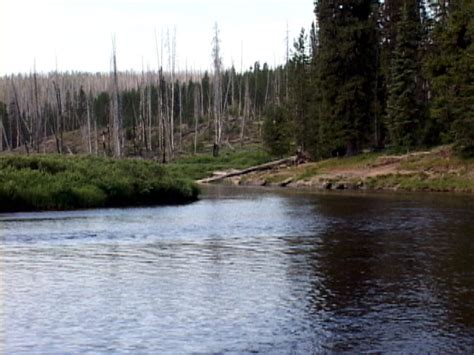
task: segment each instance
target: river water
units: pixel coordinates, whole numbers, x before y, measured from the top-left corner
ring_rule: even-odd
[[[315,194],[212,186],[199,202],[184,206],[86,211],[7,214],[0,215],[1,258],[0,351],[8,353],[293,353],[307,353],[336,351],[359,352],[429,352],[446,353],[474,351],[474,197],[428,194]]]

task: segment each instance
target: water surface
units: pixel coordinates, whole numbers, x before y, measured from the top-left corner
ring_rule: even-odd
[[[426,194],[315,194],[222,187],[213,187],[199,202],[185,206],[64,212],[0,214],[2,303],[0,307],[0,338],[5,352],[52,353],[103,352],[126,353],[229,353],[262,352],[305,353],[330,351],[447,352],[472,352],[474,348],[474,199],[470,196]]]

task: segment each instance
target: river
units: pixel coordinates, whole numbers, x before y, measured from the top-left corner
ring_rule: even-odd
[[[1,260],[0,351],[10,353],[306,353],[339,351],[356,352],[423,352],[454,353],[474,351],[474,197],[431,194],[343,193],[317,194],[217,186],[209,188],[199,202],[183,206],[60,212],[0,214]]]

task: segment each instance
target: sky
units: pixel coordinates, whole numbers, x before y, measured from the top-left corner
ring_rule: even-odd
[[[34,66],[39,73],[53,70],[98,72],[109,71],[113,36],[116,40],[118,70],[157,69],[155,31],[158,41],[158,48],[161,52],[161,37],[166,38],[167,30],[172,34],[176,28],[177,66],[179,70],[208,70],[211,66],[212,41],[214,24],[219,26],[223,63],[226,68],[233,64],[240,71],[242,56],[244,69],[249,67],[257,60],[272,66],[283,62],[285,58],[287,23],[291,40],[295,38],[302,27],[308,28],[313,20],[313,0],[0,0],[0,75],[32,71]]]

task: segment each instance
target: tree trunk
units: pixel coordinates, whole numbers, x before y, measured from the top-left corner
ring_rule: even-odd
[[[198,181],[200,183],[211,183],[223,180],[227,178],[244,175],[255,172],[263,171],[268,170],[284,165],[294,165],[297,160],[297,156],[291,156],[293,157],[286,158],[276,161],[259,165],[245,169],[237,171],[233,171],[229,173],[219,174],[219,175],[203,179]]]
[[[87,142],[88,154],[92,154],[92,150],[91,133],[91,117],[89,100],[87,99],[86,103],[87,111]]]
[[[195,123],[194,142],[194,154],[198,153],[197,152],[197,148],[198,130],[199,110],[199,96],[198,96],[200,93],[197,86],[194,86],[194,119]]]
[[[118,158],[122,157],[122,124],[120,103],[120,99],[118,81],[117,63],[116,56],[116,50],[115,37],[113,40],[113,96],[112,94],[113,100],[112,110],[113,122],[113,134],[114,152],[114,156]]]

